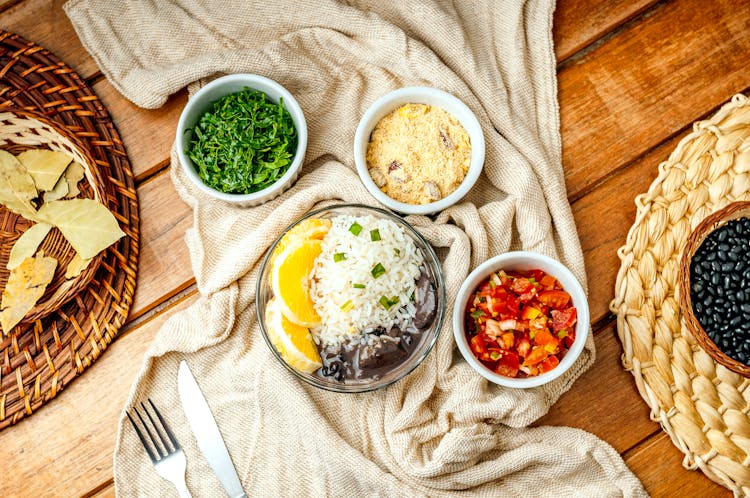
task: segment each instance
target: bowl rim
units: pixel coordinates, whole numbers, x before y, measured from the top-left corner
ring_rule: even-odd
[[[706,216],[692,231],[686,241],[680,258],[677,287],[679,295],[679,308],[687,329],[706,353],[715,361],[730,370],[746,378],[750,378],[750,365],[746,365],[730,356],[720,349],[703,328],[693,312],[692,301],[690,293],[690,267],[695,251],[698,250],[708,236],[731,220],[750,217],[750,201],[734,201]]]
[[[370,105],[361,118],[356,129],[354,141],[354,159],[357,171],[365,187],[380,203],[397,212],[408,214],[432,214],[443,210],[455,204],[468,194],[483,171],[485,159],[485,140],[481,124],[472,110],[462,101],[453,95],[438,88],[421,86],[410,86],[400,88],[383,95]],[[375,119],[386,107],[390,111],[405,103],[400,100],[405,98],[416,99],[414,103],[422,103],[417,100],[431,97],[441,102],[441,104],[428,104],[440,107],[458,119],[470,137],[472,148],[469,168],[463,180],[453,192],[439,200],[428,204],[410,204],[398,201],[388,196],[377,187],[369,174],[363,149],[369,141],[370,134],[382,117]]]
[[[267,77],[255,74],[245,73],[234,73],[217,78],[205,85],[191,97],[181,111],[176,130],[175,146],[179,161],[183,170],[193,183],[203,192],[215,198],[232,203],[250,203],[254,201],[261,201],[274,192],[281,192],[294,179],[301,168],[306,152],[308,137],[306,120],[300,104],[289,91],[279,83]],[[187,124],[189,111],[205,99],[207,94],[213,90],[236,83],[242,83],[255,90],[261,91],[273,100],[275,97],[268,95],[267,91],[256,86],[272,88],[279,93],[284,101],[284,106],[290,114],[297,130],[298,142],[294,157],[286,172],[273,184],[261,190],[247,194],[237,194],[221,192],[205,184],[196,171],[193,163],[184,151],[187,146],[186,131],[196,123]],[[221,96],[225,96],[236,92],[232,91]]]
[[[513,388],[533,388],[549,383],[562,375],[574,365],[584,348],[589,334],[590,320],[587,296],[581,284],[569,269],[559,261],[543,254],[530,251],[512,251],[497,255],[485,261],[467,276],[460,288],[454,305],[453,316],[453,328],[455,341],[468,364],[484,378],[496,384]],[[496,374],[479,362],[469,348],[464,329],[465,304],[470,292],[473,292],[477,284],[492,272],[504,268],[512,269],[515,261],[520,259],[527,260],[531,263],[540,262],[555,269],[554,277],[559,280],[561,275],[572,284],[572,290],[570,285],[564,285],[564,290],[570,294],[577,311],[576,339],[559,365],[550,371],[534,377],[512,378]]]
[[[444,275],[440,261],[430,243],[411,225],[398,215],[381,208],[358,203],[336,203],[310,211],[286,227],[276,239],[266,252],[259,271],[256,284],[256,297],[255,302],[256,316],[263,339],[273,355],[285,368],[301,380],[310,385],[327,391],[339,393],[363,393],[373,391],[387,387],[405,378],[423,363],[436,344],[444,324],[447,304]],[[264,279],[263,276],[272,254],[281,239],[290,229],[303,221],[321,213],[342,208],[362,209],[374,211],[407,227],[411,232],[427,249],[427,255],[434,261],[437,272],[436,276],[439,291],[438,310],[434,325],[434,334],[428,341],[423,352],[412,359],[413,363],[397,376],[382,384],[378,384],[379,380],[371,384],[353,385],[316,382],[315,378],[297,371],[284,360],[271,342],[265,327],[259,300]]]

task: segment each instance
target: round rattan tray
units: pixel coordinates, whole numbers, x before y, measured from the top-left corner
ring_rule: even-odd
[[[86,151],[92,160],[92,174],[101,179],[100,191],[126,235],[100,255],[100,263],[87,285],[70,299],[48,315],[17,327],[9,334],[0,338],[0,431],[32,414],[40,407],[52,399],[96,360],[114,339],[127,318],[134,294],[138,262],[139,234],[138,200],[132,171],[122,142],[105,108],[88,86],[75,72],[45,49],[14,34],[0,30],[0,113],[7,108],[17,108],[38,113],[64,128]],[[3,239],[19,236],[14,228],[0,227]]]
[[[650,407],[652,420],[658,421],[677,447],[685,454],[683,465],[689,469],[700,468],[707,476],[739,495],[750,493],[750,381],[718,363],[696,342],[680,312],[678,289],[680,259],[689,235],[704,218],[733,202],[750,200],[750,99],[739,94],[708,120],[695,123],[693,132],[682,140],[666,162],[660,165],[659,174],[646,193],[636,197],[637,215],[624,246],[617,251],[621,262],[611,309],[617,316],[618,333],[624,349],[623,364],[634,376],[639,392]]]

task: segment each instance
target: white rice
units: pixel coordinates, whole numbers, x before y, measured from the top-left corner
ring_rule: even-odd
[[[415,306],[411,299],[415,290],[423,258],[411,238],[393,221],[372,216],[360,216],[340,215],[332,219],[332,226],[323,241],[322,251],[316,260],[311,276],[310,289],[315,309],[322,319],[322,326],[311,329],[317,344],[338,344],[348,339],[362,335],[364,329],[381,326],[387,330],[394,325],[404,329],[415,317]],[[387,309],[379,302],[384,295],[388,299],[398,298],[398,302]],[[379,262],[385,269],[385,273],[374,279],[372,271]],[[349,230],[356,221],[363,228],[357,237]],[[380,241],[372,241],[371,232],[374,228],[379,231]],[[343,253],[347,258],[336,262],[333,255]],[[364,285],[365,289],[355,288],[354,284]]]

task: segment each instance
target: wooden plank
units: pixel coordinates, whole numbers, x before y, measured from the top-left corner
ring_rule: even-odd
[[[194,292],[154,318],[129,331],[112,344],[107,352],[81,377],[64,390],[55,401],[46,405],[32,417],[25,419],[11,429],[0,432],[0,461],[11,464],[13,477],[0,479],[0,496],[17,496],[21,488],[23,496],[79,496],[99,487],[113,476],[112,462],[118,419],[133,380],[141,366],[141,359],[152,342],[158,330],[166,319],[195,302],[198,295]],[[58,462],[65,462],[64,470]]]
[[[92,494],[87,494],[85,498],[116,498],[115,491],[113,482],[109,482],[103,487],[102,487]]]
[[[553,34],[556,55],[558,62],[564,61],[580,50],[635,16],[643,12],[658,2],[658,0],[582,0],[559,2],[553,18],[554,23]]]
[[[87,78],[98,72],[98,68],[94,60],[84,49],[72,25],[62,9],[63,4],[68,0],[25,0],[3,12],[0,18],[0,28],[16,33],[48,49],[74,69],[83,77]]]
[[[164,171],[138,188],[141,220],[141,248],[136,292],[129,319],[137,317],[190,285],[194,280],[188,251],[184,238],[185,231],[192,225],[192,211],[180,199],[171,181],[168,171]]]
[[[183,90],[171,97],[162,108],[155,110],[150,110],[139,108],[124,98],[105,78],[96,83],[93,88],[95,92],[107,108],[122,138],[136,178],[140,179],[146,176],[151,175],[168,164],[170,155],[170,150],[175,138],[177,123],[182,110],[187,102],[187,91]]]
[[[613,324],[605,329],[595,335],[597,355],[594,365],[577,380],[573,386],[551,409],[548,414],[535,423],[536,426],[547,425],[578,427],[596,435],[610,444],[619,452],[629,449],[659,429],[659,426],[650,420],[648,407],[638,393],[632,375],[623,369],[620,360],[622,349]]]
[[[708,9],[702,0],[683,0],[663,4],[641,22],[621,32],[582,58],[563,68],[559,74],[559,90],[563,144],[563,160],[568,192],[575,198],[613,170],[631,161],[713,108],[728,100],[734,94],[750,87],[750,75],[746,69],[750,64],[750,2],[716,1]]]
[[[700,471],[686,471],[682,465],[683,455],[672,443],[666,433],[661,432],[624,456],[625,461],[628,466],[641,480],[645,488],[653,497],[668,498],[699,497],[729,497],[733,494],[727,489],[709,479]]]
[[[634,200],[636,195],[646,192],[653,181],[658,175],[658,165],[666,160],[682,136],[680,136],[655,149],[626,169],[610,177],[589,194],[574,202],[571,206],[578,230],[584,255],[589,289],[589,304],[592,323],[603,318],[609,311],[609,304],[614,297],[615,281],[620,265],[616,250],[625,243],[627,233],[635,220],[636,208]]]

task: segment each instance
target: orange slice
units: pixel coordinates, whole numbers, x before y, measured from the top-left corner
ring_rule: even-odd
[[[288,321],[281,311],[278,299],[272,298],[266,305],[265,324],[270,340],[285,361],[293,368],[301,372],[312,373],[323,365],[319,354],[310,332],[307,328],[296,325]]]
[[[291,322],[302,327],[312,327],[320,324],[321,320],[314,307],[309,290],[309,278],[314,266],[315,260],[322,250],[322,241],[317,239],[303,239],[293,241],[280,253],[273,263],[270,279],[273,292],[279,303],[280,308],[285,317]]]
[[[331,219],[319,218],[309,218],[296,225],[292,228],[284,235],[276,246],[270,260],[270,264],[273,265],[274,259],[288,247],[290,243],[296,240],[309,239],[313,239],[322,240],[328,232],[332,224]]]

